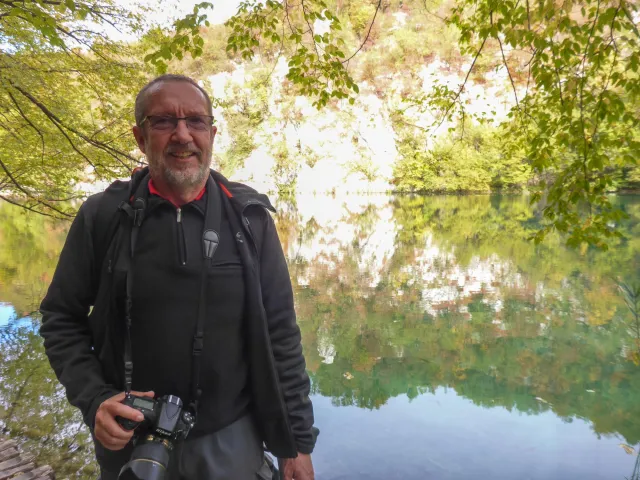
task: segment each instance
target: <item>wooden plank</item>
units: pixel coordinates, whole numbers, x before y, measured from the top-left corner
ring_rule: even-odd
[[[3,449],[10,448],[18,446],[17,445],[15,441],[13,440],[0,440],[0,451],[5,450]]]
[[[22,473],[15,477],[11,478],[11,480],[34,480],[36,477],[36,473],[35,475],[33,471],[29,472],[26,472]]]
[[[20,474],[16,477],[11,478],[10,480],[53,480],[54,478],[53,472],[52,468],[48,466],[44,466],[35,469],[29,472],[25,472]]]
[[[0,462],[4,462],[6,460],[14,458],[20,455],[20,451],[15,448],[10,448],[1,452],[0,453]]]
[[[0,480],[55,480],[55,473],[51,467],[46,465],[36,468],[34,461],[34,455],[28,454],[22,454],[15,440],[11,440],[0,436]]]
[[[24,455],[22,456],[18,456],[0,463],[0,472],[12,468],[14,468],[23,464],[28,463],[33,461],[35,457],[32,455]]]
[[[37,468],[33,470],[33,473],[39,477],[37,478],[43,478],[52,479],[56,478],[53,470],[51,466],[46,465]]]
[[[35,464],[31,463],[27,463],[29,464],[22,465],[13,469],[6,470],[4,471],[0,471],[0,480],[6,480],[10,479],[13,475],[27,471],[31,470],[35,468]]]

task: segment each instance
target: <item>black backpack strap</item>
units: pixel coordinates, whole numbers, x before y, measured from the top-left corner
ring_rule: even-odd
[[[121,215],[119,215],[119,207],[124,202],[129,202],[132,198],[133,194],[148,174],[148,167],[135,171],[129,181],[117,181],[113,183],[103,192],[98,204],[97,210],[94,221],[93,234],[93,238],[94,258],[97,278],[100,279],[102,270],[106,267],[110,269],[112,265],[105,265],[107,253],[121,224]],[[117,245],[112,252],[116,254],[118,247]]]
[[[124,212],[128,220],[125,224],[126,232],[129,238],[129,246],[128,250],[122,257],[123,266],[126,271],[126,284],[125,317],[126,331],[124,341],[124,368],[125,390],[126,395],[129,396],[132,386],[132,377],[133,367],[131,337],[130,333],[132,321],[131,315],[132,311],[133,275],[133,264],[135,253],[135,249],[140,228],[144,219],[144,214],[148,197],[148,191],[146,187],[148,182],[142,181],[138,185],[133,196],[133,202],[122,201],[117,210]]]
[[[110,185],[103,193],[99,201],[94,221],[93,234],[94,259],[95,263],[96,292],[98,292],[105,267],[110,274],[113,270],[117,257],[122,249],[122,241],[130,230],[133,222],[128,220],[130,216],[135,218],[135,213],[130,204],[135,192],[146,188],[148,173],[148,167],[139,171],[134,172],[130,181],[117,181]],[[132,364],[129,359],[125,358],[125,382],[129,392],[131,383]],[[125,351],[129,347],[130,354],[130,341],[128,329],[125,338]],[[111,254],[107,260],[106,256],[111,247]],[[127,284],[127,294],[129,293],[130,286]],[[129,301],[129,294],[127,298],[127,308]],[[126,260],[127,254],[122,256]]]

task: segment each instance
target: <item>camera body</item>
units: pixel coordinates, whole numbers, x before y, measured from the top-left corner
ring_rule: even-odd
[[[173,448],[173,442],[185,438],[195,423],[195,417],[187,410],[183,409],[183,402],[178,396],[168,395],[155,399],[127,394],[122,403],[141,412],[145,418],[142,422],[136,422],[116,416],[116,421],[126,430],[138,430],[136,436],[136,445],[129,461],[120,471],[119,480],[162,480],[166,473]]]
[[[126,430],[133,430],[139,427],[150,429],[165,437],[176,439],[187,436],[194,423],[194,419],[190,412],[182,409],[183,404],[181,400],[178,396],[168,395],[161,397],[156,400],[148,397],[144,397],[128,394],[121,403],[137,410],[143,414],[144,418],[143,422],[137,422],[119,417],[116,418],[117,422]]]

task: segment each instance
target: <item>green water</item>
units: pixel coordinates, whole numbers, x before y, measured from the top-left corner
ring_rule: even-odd
[[[556,236],[537,248],[526,239],[537,226],[536,212],[523,197],[403,197],[369,196],[321,197],[301,196],[294,202],[278,202],[276,220],[290,268],[320,436],[314,456],[317,479],[472,479],[633,479],[640,434],[640,327],[624,302],[616,282],[640,283],[640,196],[616,198],[631,217],[620,227],[626,238],[613,242],[608,252],[567,250]],[[25,214],[11,206],[0,203],[0,428],[57,470],[59,478],[91,478],[95,472],[87,435],[76,412],[68,406],[43,354],[34,314],[51,278],[68,225]]]

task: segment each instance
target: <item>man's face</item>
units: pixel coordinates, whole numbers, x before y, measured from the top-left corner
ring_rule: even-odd
[[[212,148],[216,130],[216,126],[211,126],[202,131],[189,129],[185,121],[179,121],[176,129],[158,130],[151,127],[151,122],[147,119],[141,127],[133,126],[133,132],[140,149],[147,157],[152,178],[163,181],[180,191],[192,189],[204,183],[208,175],[212,157]],[[147,93],[145,116],[162,116],[185,117],[196,115],[210,115],[205,97],[196,87],[186,82],[163,82],[152,87]]]

